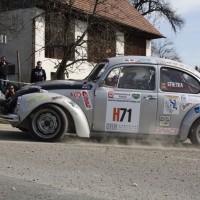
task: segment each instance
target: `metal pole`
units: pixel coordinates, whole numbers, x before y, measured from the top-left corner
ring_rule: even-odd
[[[18,76],[18,82],[21,82],[21,70],[20,61],[19,52],[17,49],[17,62]],[[21,88],[21,84],[18,84],[18,87]]]

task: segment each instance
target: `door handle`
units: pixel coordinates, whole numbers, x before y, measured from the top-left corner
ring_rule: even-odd
[[[153,100],[157,99],[157,97],[150,95],[145,97],[144,98],[148,100]]]

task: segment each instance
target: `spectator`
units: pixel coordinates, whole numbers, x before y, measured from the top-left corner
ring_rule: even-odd
[[[46,73],[44,69],[42,69],[42,63],[43,62],[39,61],[38,60],[37,65],[33,70],[32,68],[31,77],[31,83],[37,82],[46,81]]]
[[[14,86],[9,84],[9,85],[6,86],[5,93],[5,98],[7,99],[11,97],[15,94],[15,90]]]
[[[6,114],[13,111],[13,110],[15,106],[14,106],[12,102],[11,104],[12,98],[12,96],[16,95],[15,94],[15,89],[13,85],[9,84],[7,84],[5,91],[5,98],[2,98],[1,96],[0,101],[0,113],[2,114]]]
[[[3,94],[5,89],[6,83],[6,81],[5,81],[7,78],[7,67],[8,63],[5,56],[3,56],[1,57],[0,66],[0,89]]]

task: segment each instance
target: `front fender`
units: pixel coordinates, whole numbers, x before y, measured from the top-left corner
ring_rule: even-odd
[[[26,118],[28,117],[30,113],[34,111],[35,109],[44,104],[56,104],[67,109],[72,116],[74,120],[75,125],[77,134],[80,137],[89,137],[90,135],[90,131],[89,127],[88,122],[84,113],[80,107],[73,101],[69,98],[55,93],[51,93],[47,92],[49,93],[37,93],[27,94],[22,96],[18,98],[17,105],[15,111],[16,114],[19,115],[20,119],[20,123]]]
[[[179,133],[179,137],[180,141],[185,141],[188,137],[189,132],[191,127],[195,120],[196,121],[200,116],[200,104],[199,104],[197,105],[196,105],[188,111],[188,112],[184,118],[181,124]]]

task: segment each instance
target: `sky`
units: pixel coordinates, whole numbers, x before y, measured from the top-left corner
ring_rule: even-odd
[[[175,34],[172,30],[170,26],[165,22],[161,23],[157,28],[163,35],[169,39],[169,40],[174,42],[174,46],[181,59],[183,63],[190,66],[194,68],[196,66],[200,67],[200,0],[167,0],[176,11],[178,15],[179,13],[185,21],[185,26]]]

